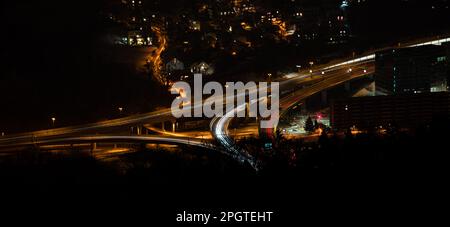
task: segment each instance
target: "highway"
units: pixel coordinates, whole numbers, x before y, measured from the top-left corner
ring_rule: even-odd
[[[280,103],[281,115],[290,108],[294,106],[299,102],[317,93],[328,89],[348,81],[368,75],[373,74],[374,70],[374,62],[373,61],[356,62],[349,65],[341,65],[321,71],[313,72],[314,73],[307,72],[299,73],[296,77],[280,82],[280,91],[286,90],[293,91],[290,93],[281,98]],[[215,139],[224,147],[234,155],[238,156],[240,160],[248,161],[254,168],[257,168],[256,161],[253,157],[244,150],[236,146],[235,141],[231,138],[228,127],[234,116],[234,112],[244,111],[246,106],[242,105],[226,113],[223,117],[219,117],[212,120],[210,127]],[[311,83],[311,81],[315,82],[310,86],[308,86],[297,91],[294,89],[301,85],[307,83]]]
[[[210,129],[212,133],[214,138],[228,151],[229,155],[238,160],[242,163],[248,162],[253,168],[258,169],[257,162],[250,154],[236,145],[235,142],[229,135],[228,127],[231,121],[234,117],[236,111],[245,111],[246,105],[245,103],[244,105],[238,106],[235,110],[227,112],[223,117],[217,117],[212,120],[210,124]]]
[[[375,73],[375,53],[382,50],[386,50],[395,47],[388,47],[380,49],[359,57],[316,67],[312,71],[306,70],[292,75],[286,80],[280,82],[280,90],[283,94],[286,89],[291,93],[286,95],[280,100],[280,114],[282,115],[303,100],[313,95],[331,88],[343,83]],[[228,130],[228,126],[233,118],[229,116],[243,107],[236,107],[236,109],[229,111],[224,117],[213,119],[212,124],[211,131],[218,142],[228,150],[234,153],[239,152],[243,158],[253,161],[252,157],[242,149],[236,147],[235,143]],[[423,41],[415,42],[411,42],[401,47],[411,47],[427,45],[440,45],[445,42],[450,42],[450,38],[439,38],[435,39],[430,39]],[[294,89],[299,85],[306,82],[309,77],[317,82],[310,86],[297,90]]]
[[[280,107],[283,112],[294,106],[299,102],[315,94],[351,80],[359,78],[373,73],[375,69],[374,63],[375,57],[375,51],[365,55],[351,59],[342,60],[329,64],[315,67],[312,73],[308,71],[303,71],[280,81],[280,90],[283,96],[280,102]],[[52,143],[73,142],[92,139],[93,140],[121,139],[140,140],[135,137],[123,137],[111,135],[105,136],[81,137],[85,135],[93,134],[112,131],[117,128],[148,124],[160,122],[165,119],[169,120],[173,119],[170,107],[159,111],[117,119],[83,125],[53,129],[30,132],[0,137],[0,148],[15,146],[26,144],[33,144],[37,141]],[[248,161],[252,166],[256,166],[253,158],[239,148],[236,148],[233,139],[229,137],[228,126],[235,111],[240,111],[246,107],[239,106],[230,112],[225,113],[224,117],[216,118],[211,121],[211,132],[214,138],[227,150],[229,154],[237,158],[241,161]],[[181,144],[196,145],[193,139],[171,136],[169,137],[138,137],[143,141],[164,143],[169,141],[173,143]],[[408,43],[405,47],[416,46],[431,44],[438,45],[444,42],[450,41],[450,37],[443,39],[429,39],[424,41]],[[302,84],[312,84],[312,85],[299,88]],[[191,108],[202,108],[202,105],[197,105]],[[248,93],[253,93],[258,92],[258,88]]]
[[[9,144],[18,143],[35,140],[36,139],[42,140],[51,138],[55,139],[61,137],[66,137],[71,135],[78,134],[97,133],[103,131],[111,130],[112,128],[134,126],[146,123],[159,122],[163,119],[172,119],[170,109],[166,109],[157,111],[145,114],[141,114],[123,118],[82,125],[76,126],[52,129],[9,135],[0,138],[0,144]]]
[[[323,78],[316,83],[310,86],[304,88],[298,91],[295,91],[290,94],[283,97],[280,101],[280,110],[286,110],[292,107],[301,101],[311,96],[320,92],[331,88],[343,83],[375,73],[375,66],[373,61],[368,61],[366,62],[362,62],[356,63],[346,66],[341,66],[337,68],[332,71],[327,71],[327,76],[323,76]]]
[[[0,144],[0,149],[4,148],[2,149],[13,147],[23,147],[36,145],[39,146],[53,145],[68,144],[75,144],[98,143],[157,143],[181,145],[195,146],[210,149],[218,149],[209,143],[206,143],[205,140],[192,138],[178,137],[174,138],[170,137],[156,136],[128,136],[106,135],[100,135],[98,136],[79,136],[62,138],[50,139],[37,140],[33,141],[28,141],[17,143],[12,145],[4,144]]]

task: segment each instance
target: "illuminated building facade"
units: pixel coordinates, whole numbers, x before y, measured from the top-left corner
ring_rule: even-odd
[[[420,93],[446,91],[448,90],[447,79],[447,58],[445,48],[441,46],[431,45],[424,46],[387,50],[376,54],[376,66],[375,79],[377,94]]]

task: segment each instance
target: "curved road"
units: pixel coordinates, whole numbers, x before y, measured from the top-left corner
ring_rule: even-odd
[[[288,109],[302,100],[314,94],[350,80],[370,74],[374,72],[375,51],[364,56],[318,67],[317,66],[313,73],[305,72],[299,73],[290,78],[280,82],[280,91],[289,91],[290,95],[283,97],[280,101],[280,107],[284,110]],[[70,138],[75,138],[80,135],[90,133],[109,130],[116,127],[120,127],[147,124],[153,122],[159,122],[164,119],[172,119],[172,111],[168,108],[161,110],[145,114],[141,114],[123,118],[84,125],[24,133],[0,137],[0,147],[11,146],[15,144],[32,143],[35,141],[41,141],[62,140]],[[214,137],[228,150],[231,155],[236,154],[236,150],[241,150],[234,147],[233,139],[229,137],[228,126],[232,118],[228,113],[236,111],[241,107],[227,113],[221,118],[213,119],[211,131]],[[425,41],[415,42],[411,42],[403,47],[408,47],[432,44],[439,45],[444,42],[450,42],[450,37],[443,39],[429,39]],[[239,160],[246,159],[251,163],[254,163],[253,159],[244,152],[240,151]],[[299,90],[297,86],[307,82],[315,82],[313,85]],[[156,137],[152,140],[164,142],[167,138]],[[191,108],[202,108],[202,105]],[[182,144],[187,141],[177,141]],[[253,92],[258,92],[256,88]]]
[[[293,76],[292,76],[287,80],[280,82],[280,91],[292,89],[289,86],[294,86],[294,90],[292,90],[291,94],[283,97],[280,102],[281,115],[301,101],[313,95],[341,84],[354,79],[373,74],[375,71],[375,53],[378,51],[389,49],[394,47],[387,47],[373,52],[363,56],[348,60],[316,67],[312,73],[304,71]],[[238,107],[225,114],[225,116],[220,118],[214,119],[211,130],[214,136],[222,146],[234,153],[238,150],[247,160],[253,160],[253,158],[248,156],[246,152],[236,146],[234,141],[229,135],[228,126],[233,118],[228,116],[239,110],[242,107]],[[427,45],[440,45],[445,42],[450,42],[450,38],[438,38],[424,41],[407,43],[409,44],[402,47],[411,47]],[[297,91],[295,89],[297,85],[305,82],[304,80],[309,77],[312,78],[319,78],[317,83]]]

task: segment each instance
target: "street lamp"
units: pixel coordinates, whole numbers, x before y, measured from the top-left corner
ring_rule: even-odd
[[[56,118],[54,117],[51,118],[52,122],[52,126],[55,127],[55,124]]]
[[[120,107],[118,108],[120,115],[121,115],[124,109],[122,108],[124,107]]]
[[[269,82],[271,82],[272,77],[272,73],[269,73],[267,74]]]

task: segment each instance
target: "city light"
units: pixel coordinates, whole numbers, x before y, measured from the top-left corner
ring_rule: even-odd
[[[321,120],[323,117],[321,113],[318,113],[316,116],[318,120]]]
[[[251,0],[120,0],[84,2],[69,1],[59,4],[42,1],[5,1],[2,5],[5,25],[2,29],[8,42],[1,42],[2,73],[0,79],[2,108],[0,120],[0,168],[5,191],[2,205],[12,207],[9,203],[29,208],[17,213],[24,217],[37,216],[33,220],[55,221],[63,213],[71,215],[76,203],[95,210],[94,218],[116,222],[123,217],[126,224],[137,219],[142,209],[130,209],[146,203],[149,212],[144,218],[148,226],[227,224],[297,226],[328,219],[335,225],[352,222],[357,216],[376,223],[395,223],[408,221],[404,215],[398,215],[391,209],[412,211],[410,221],[431,211],[434,221],[439,206],[415,204],[414,201],[429,201],[428,194],[442,199],[431,179],[446,179],[445,171],[434,171],[447,168],[445,148],[450,140],[450,85],[449,81],[450,43],[450,0],[415,1],[411,0],[289,0],[285,1]],[[41,204],[50,204],[62,211],[49,214],[48,209],[33,209]],[[359,204],[348,209],[334,209],[341,206],[340,198],[345,198],[346,204]],[[415,196],[413,202],[399,203],[397,198],[408,198],[410,194]],[[94,223],[83,215],[77,215],[82,223]],[[410,186],[424,185],[426,190]],[[373,184],[378,187],[360,187]],[[70,218],[60,223],[66,225]]]

